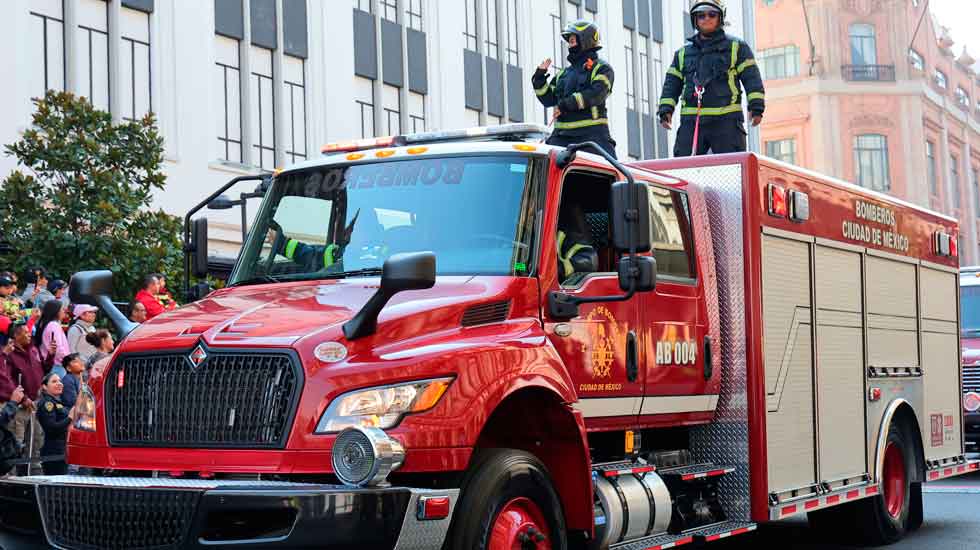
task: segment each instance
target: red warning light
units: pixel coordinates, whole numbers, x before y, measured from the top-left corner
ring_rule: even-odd
[[[773,184],[769,184],[768,189],[768,196],[769,202],[768,206],[769,214],[776,217],[786,218],[788,214],[788,207],[786,191],[783,187]]]

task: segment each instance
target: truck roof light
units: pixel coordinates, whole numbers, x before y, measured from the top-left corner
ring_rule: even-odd
[[[326,155],[330,154],[388,147],[396,147],[444,142],[473,141],[515,141],[519,142],[534,141],[542,141],[550,135],[550,129],[544,125],[519,123],[493,126],[476,127],[460,129],[435,131],[330,143],[322,147],[321,152]]]
[[[768,184],[768,211],[770,215],[782,218],[786,218],[788,214],[788,208],[786,191],[783,187],[773,184]]]
[[[950,245],[949,244],[950,251],[950,255],[954,257],[958,256],[958,245],[957,238],[953,235],[949,235]]]
[[[791,220],[798,222],[808,221],[810,213],[808,195],[800,191],[790,190],[788,193],[789,216]]]
[[[934,233],[934,254],[941,256],[950,256],[955,257],[958,253],[958,246],[955,236],[941,230]]]

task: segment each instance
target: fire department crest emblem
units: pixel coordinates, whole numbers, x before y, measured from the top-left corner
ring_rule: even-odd
[[[589,358],[593,378],[607,378],[611,376],[611,369],[615,359],[615,351],[620,340],[620,332],[618,323],[610,310],[602,305],[592,310],[586,318],[590,334],[589,343],[583,347],[583,352]]]

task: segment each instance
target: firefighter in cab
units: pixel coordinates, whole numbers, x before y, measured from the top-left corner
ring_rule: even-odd
[[[544,60],[532,77],[532,84],[538,99],[545,107],[554,107],[554,130],[546,143],[561,146],[589,141],[593,141],[615,158],[615,143],[609,132],[606,101],[612,90],[615,74],[609,63],[599,58],[597,52],[601,47],[599,29],[594,23],[584,20],[569,23],[562,32],[562,37],[568,44],[568,66],[560,70],[549,80],[548,71],[553,61],[549,58]]]
[[[674,156],[688,156],[693,154],[742,152],[746,150],[746,135],[742,105],[742,89],[744,89],[753,126],[760,125],[765,108],[763,80],[750,47],[742,40],[724,33],[726,11],[723,0],[692,0],[690,14],[692,25],[697,31],[675,54],[666,76],[658,113],[661,125],[668,130],[679,99],[681,122],[675,141]]]

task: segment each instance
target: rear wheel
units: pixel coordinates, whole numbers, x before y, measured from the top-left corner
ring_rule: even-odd
[[[915,467],[915,460],[913,456],[913,446],[899,425],[893,423],[889,429],[884,455],[881,484],[881,494],[857,503],[856,517],[858,524],[863,526],[861,532],[866,543],[872,545],[880,545],[891,544],[900,540],[913,525],[915,521],[910,521],[910,505],[913,499],[910,477]]]
[[[456,508],[446,548],[485,550],[567,550],[567,542],[561,505],[544,465],[534,456],[526,452],[512,449],[492,449],[481,452],[474,460],[463,486],[461,498]]]

